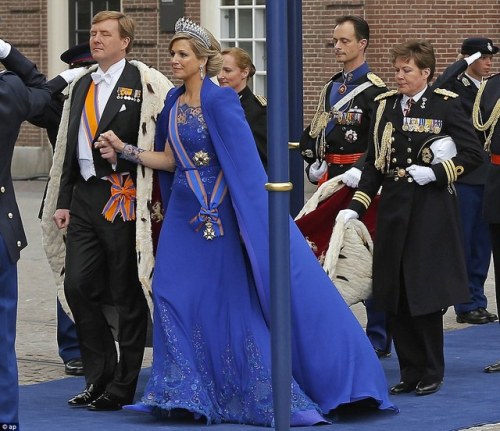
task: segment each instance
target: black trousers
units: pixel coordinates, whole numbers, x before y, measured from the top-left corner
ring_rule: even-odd
[[[412,383],[421,382],[425,385],[442,381],[444,376],[444,357],[443,346],[444,342],[443,331],[443,319],[441,310],[426,315],[412,316],[409,309],[404,283],[402,281],[399,305],[397,313],[389,313],[389,322],[399,363],[401,381]]]
[[[86,182],[81,178],[74,187],[66,244],[65,293],[75,320],[87,384],[94,384],[102,386],[109,392],[127,402],[132,402],[143,358],[147,325],[147,304],[138,278],[135,242],[135,222],[131,221],[124,222],[119,214],[112,223],[107,221],[101,213],[110,196],[110,182],[93,177]],[[111,305],[115,309],[118,321],[118,333],[117,337],[119,360],[114,338],[104,310]]]

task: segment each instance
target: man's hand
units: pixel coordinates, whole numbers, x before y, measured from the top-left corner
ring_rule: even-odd
[[[3,40],[4,39],[0,39],[0,60],[3,59],[5,59],[10,53],[11,49],[11,45]]]
[[[320,160],[316,160],[310,167],[308,174],[309,178],[311,182],[316,183],[320,180],[327,171],[328,167],[328,166],[325,160],[321,161]]]
[[[436,177],[433,171],[430,167],[421,166],[417,165],[412,165],[405,170],[411,175],[417,184],[421,185],[425,185],[433,181],[436,181]]]
[[[56,225],[59,229],[64,229],[68,227],[70,219],[70,211],[67,209],[57,209],[53,215],[53,219]]]
[[[361,175],[361,170],[355,167],[352,167],[344,173],[341,178],[341,181],[349,187],[353,188],[357,188]]]
[[[467,63],[469,66],[478,59],[481,58],[482,54],[482,53],[478,51],[478,52],[475,53],[465,58],[464,58]]]
[[[68,69],[58,74],[69,84],[71,84],[75,78],[79,76],[86,68],[84,67],[79,67],[77,68]]]
[[[102,158],[106,160],[114,166],[116,166],[118,157],[116,151],[108,140],[101,138],[102,134],[95,143],[95,148],[99,149]]]
[[[343,221],[345,224],[348,220],[353,219],[357,219],[359,218],[359,214],[355,211],[350,209],[346,209],[339,211],[336,218],[336,222]]]

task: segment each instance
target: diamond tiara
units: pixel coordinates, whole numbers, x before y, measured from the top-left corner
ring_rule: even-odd
[[[175,25],[175,33],[185,33],[190,35],[196,38],[204,44],[206,48],[210,48],[211,44],[209,36],[205,29],[200,26],[188,18],[183,17],[178,19]]]

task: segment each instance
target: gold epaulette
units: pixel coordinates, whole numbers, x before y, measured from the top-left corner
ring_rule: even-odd
[[[371,72],[370,71],[367,75],[368,80],[378,87],[385,87],[385,84],[381,78],[377,75]]]
[[[265,96],[261,95],[255,95],[255,97],[261,106],[266,107],[267,105],[267,98]]]
[[[434,93],[438,94],[443,95],[445,100],[449,97],[453,98],[457,98],[458,96],[458,94],[448,90],[439,88],[434,89]]]
[[[379,101],[388,97],[390,97],[399,93],[398,92],[397,90],[390,90],[390,91],[383,93],[377,96],[374,100],[375,101]]]

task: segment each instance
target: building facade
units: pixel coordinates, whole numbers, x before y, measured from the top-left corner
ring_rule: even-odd
[[[265,0],[22,0],[5,0],[0,3],[0,36],[13,44],[36,63],[50,79],[64,69],[65,65],[59,59],[59,55],[70,46],[87,39],[91,16],[103,9],[121,10],[135,19],[137,26],[136,42],[129,57],[140,60],[170,76],[168,43],[173,32],[173,24],[178,16],[187,16],[208,28],[221,42],[223,46],[239,46],[250,52],[258,70],[252,81],[255,93],[266,94],[266,39]],[[304,124],[309,124],[322,86],[339,67],[334,58],[331,40],[334,20],[337,15],[352,14],[363,16],[371,26],[371,38],[367,53],[367,59],[373,71],[385,81],[388,87],[394,87],[392,68],[389,59],[390,47],[407,39],[422,38],[430,40],[435,48],[438,62],[437,74],[456,59],[462,40],[467,37],[478,36],[491,38],[496,44],[500,44],[500,0],[353,0],[302,0],[303,30]],[[16,176],[47,175],[51,151],[44,131],[29,125],[24,125],[17,144],[13,170],[20,164],[30,171]],[[26,167],[33,154],[36,166]],[[500,71],[500,60],[494,63],[494,72]]]

